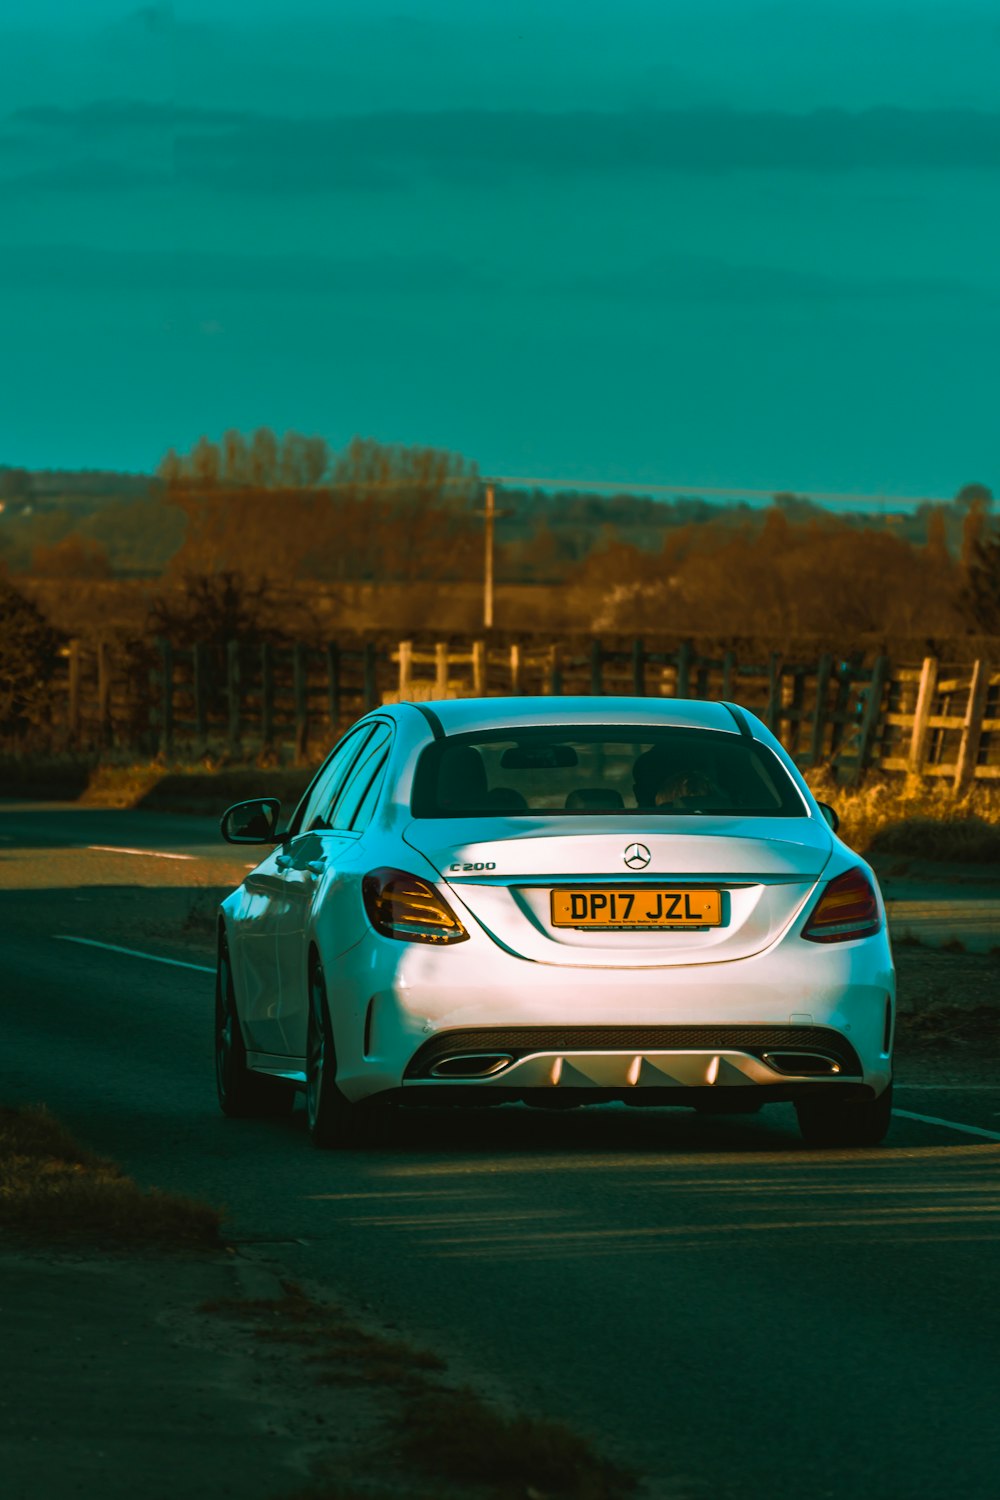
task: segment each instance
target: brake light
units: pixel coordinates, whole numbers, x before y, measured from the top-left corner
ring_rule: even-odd
[[[881,923],[877,897],[870,880],[861,869],[855,868],[829,882],[801,933],[802,937],[815,942],[839,942],[871,935],[879,930]]]
[[[398,940],[445,944],[457,943],[468,939],[469,934],[439,892],[428,882],[412,874],[394,868],[379,868],[364,876],[362,891],[366,912],[372,925],[379,934]]]

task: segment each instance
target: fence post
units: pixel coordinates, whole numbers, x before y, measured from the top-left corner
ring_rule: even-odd
[[[413,643],[409,640],[398,642],[398,666],[399,672],[398,689],[399,701],[408,701],[412,691],[412,659]]]
[[[792,694],[787,738],[783,743],[793,758],[797,755],[803,736],[803,708],[805,689],[806,668],[801,665],[792,669]]]
[[[487,690],[487,670],[486,643],[482,640],[473,641],[472,654],[473,691],[475,697],[485,697]]]
[[[273,741],[274,729],[273,715],[274,697],[273,656],[271,644],[265,640],[260,649],[261,697],[261,725],[262,743],[265,748],[270,748]]]
[[[562,671],[559,646],[555,644],[551,649],[549,684],[550,695],[561,696],[563,689],[562,680]]]
[[[73,639],[68,646],[68,731],[73,742],[78,741],[81,721],[80,706],[81,668],[80,641]],[[78,747],[74,742],[74,748]]]
[[[933,657],[924,657],[919,682],[908,761],[911,773],[922,774],[927,746],[928,722],[936,690],[938,671],[938,660]]]
[[[330,641],[327,646],[328,702],[332,741],[337,740],[340,718],[340,657],[338,644]]]
[[[635,696],[645,696],[645,660],[644,643],[641,638],[635,638],[632,643],[631,662],[632,691]]]
[[[192,663],[193,691],[196,739],[203,744],[207,736],[205,650],[204,643],[198,642],[193,646]]]
[[[516,696],[521,695],[523,691],[522,684],[522,665],[521,646],[517,643],[513,643],[510,648],[510,671],[511,695]]]
[[[444,642],[438,642],[435,646],[435,694],[439,697],[443,698],[447,696],[449,683],[449,667],[448,644]]]
[[[305,647],[298,641],[293,648],[293,681],[295,724],[295,759],[297,764],[301,764],[306,760],[309,728],[308,719],[308,677]]]
[[[782,665],[779,653],[773,652],[769,655],[768,668],[768,699],[765,714],[765,723],[772,733],[779,736],[781,711]]]
[[[228,730],[227,737],[230,750],[235,751],[239,747],[240,733],[240,662],[238,641],[232,640],[227,643],[226,654],[227,680],[226,688],[228,715]]]
[[[978,658],[974,663],[962,729],[955,773],[954,788],[956,792],[962,791],[975,774],[982,732],[982,721],[984,716],[991,672],[990,663]]]
[[[724,653],[722,665],[722,681],[721,694],[723,701],[729,701],[732,696],[732,687],[735,664],[735,655],[730,649]]]
[[[367,641],[364,646],[363,655],[363,686],[364,712],[371,711],[377,704],[377,664],[376,647],[374,641]]]
[[[853,781],[857,783],[870,761],[872,747],[878,732],[884,686],[888,673],[889,666],[888,657],[879,654],[874,663],[867,697],[861,723],[857,746],[857,754],[853,777]]]
[[[168,761],[173,755],[173,650],[171,641],[166,638],[159,639],[161,690],[161,715],[160,754]]]
[[[677,670],[674,696],[678,698],[687,698],[690,694],[690,673],[693,651],[691,642],[686,640],[680,646],[677,653]]]
[[[102,750],[111,742],[111,671],[110,656],[107,643],[103,640],[98,643],[97,650],[98,733],[98,745]]]
[[[815,689],[815,703],[812,721],[808,753],[808,762],[812,767],[821,764],[823,756],[823,745],[827,708],[828,688],[832,667],[832,657],[828,652],[820,657],[817,669]]]
[[[845,722],[854,677],[861,665],[861,659],[855,654],[848,660],[842,660],[837,670],[837,690],[835,698],[831,731],[831,755],[839,751],[844,738]]]
[[[591,643],[590,662],[590,693],[594,696],[603,696],[603,656],[601,640],[595,638]]]

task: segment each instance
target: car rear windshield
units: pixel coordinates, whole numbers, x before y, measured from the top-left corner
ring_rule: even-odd
[[[807,810],[793,782],[773,751],[743,735],[689,728],[599,725],[490,730],[447,737],[425,748],[417,765],[411,809],[417,818],[546,815],[609,817],[632,813],[672,816],[727,815],[770,817],[804,816]]]

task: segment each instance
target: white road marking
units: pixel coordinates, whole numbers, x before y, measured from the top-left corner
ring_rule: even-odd
[[[204,973],[215,974],[215,968],[155,955],[113,944],[76,936],[54,934],[55,940],[64,941],[80,944],[160,963]]]
[[[178,860],[192,860],[197,858],[190,854],[148,850],[121,846],[87,846],[89,850],[147,857]]]
[[[1000,1132],[992,1131],[974,1126],[925,1115],[905,1110],[893,1109],[893,1115],[901,1118],[913,1120],[935,1126],[943,1127],[995,1141],[1000,1142]]]

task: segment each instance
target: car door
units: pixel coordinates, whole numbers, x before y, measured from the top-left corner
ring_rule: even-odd
[[[247,1047],[254,1051],[282,1056],[286,1051],[280,1019],[280,986],[278,964],[277,935],[297,901],[296,885],[316,851],[307,841],[308,834],[300,832],[290,842],[276,847],[244,881],[248,918],[238,924],[239,959],[242,976],[242,1016]],[[321,809],[328,807],[360,749],[371,733],[370,721],[345,735],[318,773],[293,818],[291,831],[308,830],[319,818]]]
[[[292,842],[293,864],[287,876],[287,897],[276,934],[280,995],[280,1021],[283,1039],[290,1056],[304,1053],[308,1006],[307,939],[313,902],[324,899],[344,873],[360,834],[359,815],[370,802],[371,789],[384,767],[393,734],[389,722],[374,720],[372,730],[338,782],[327,788],[328,804],[318,805],[312,826]]]

